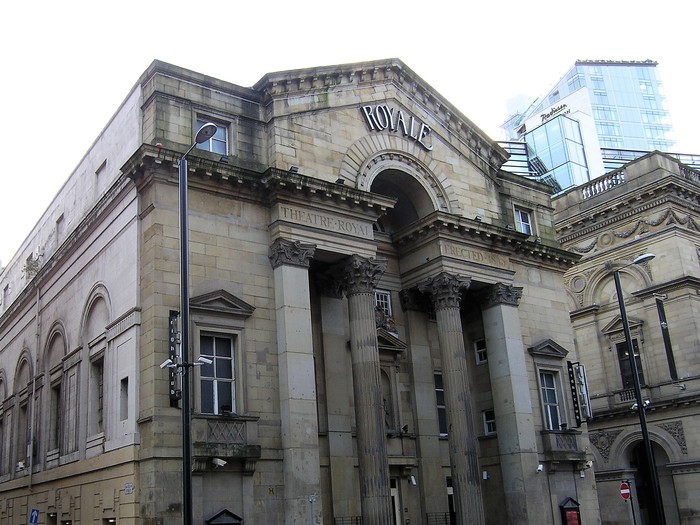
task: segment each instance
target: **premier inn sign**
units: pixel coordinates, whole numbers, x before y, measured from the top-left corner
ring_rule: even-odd
[[[400,132],[405,136],[417,142],[428,151],[432,150],[432,144],[426,144],[425,140],[431,134],[431,129],[428,125],[411,115],[407,117],[402,110],[398,110],[387,105],[369,105],[361,107],[361,111],[364,116],[371,131],[376,131],[380,132],[386,130],[393,132]]]

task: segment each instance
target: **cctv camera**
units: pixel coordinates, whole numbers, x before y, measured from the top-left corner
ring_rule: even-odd
[[[202,356],[200,356],[197,361],[201,364],[211,364],[214,362],[210,359]]]
[[[169,358],[164,361],[164,362],[160,364],[160,368],[162,369],[168,367],[172,367],[170,366],[174,364],[173,363],[172,359]]]
[[[226,461],[219,458],[212,458],[212,464],[213,464],[215,468],[224,466],[228,463]]]
[[[416,486],[417,484],[417,483],[416,479],[414,475],[411,475],[409,478],[409,482],[412,486]]]
[[[538,464],[537,469],[537,471],[538,473],[543,472],[544,469],[543,464]]]

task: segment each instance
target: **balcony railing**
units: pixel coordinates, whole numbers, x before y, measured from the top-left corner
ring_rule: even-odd
[[[214,457],[227,461],[238,460],[243,462],[244,473],[250,474],[254,471],[256,461],[261,457],[261,446],[257,444],[257,417],[239,416],[232,417],[197,415],[192,418],[192,437],[193,457],[196,469],[204,470]]]
[[[543,431],[542,436],[544,449],[547,460],[554,461],[575,461],[577,462],[585,460],[585,453],[581,446],[580,439],[581,432],[574,430],[563,430],[559,431]]]
[[[626,182],[625,173],[624,169],[619,169],[608,174],[597,178],[586,184],[581,186],[581,194],[584,200],[591,198]]]

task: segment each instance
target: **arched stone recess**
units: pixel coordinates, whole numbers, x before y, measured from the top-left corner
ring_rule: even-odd
[[[602,267],[589,276],[589,285],[586,290],[583,290],[583,306],[594,305],[604,305],[613,302],[617,302],[617,300],[612,272],[619,267],[621,286],[626,299],[634,292],[646,288],[652,284],[650,275],[641,266],[633,265],[621,268],[625,264],[613,264],[613,268],[608,268]]]
[[[46,371],[51,371],[61,364],[68,348],[68,339],[65,327],[62,321],[55,321],[50,327],[43,352],[41,367]]]
[[[641,429],[637,430],[621,432],[613,444],[610,451],[610,467],[613,469],[618,469],[622,470],[630,467],[629,462],[631,455],[631,449],[642,441],[642,436]],[[652,424],[648,424],[648,431],[650,441],[662,448],[668,459],[669,463],[675,463],[683,460],[683,454],[680,443],[668,431]]]
[[[89,294],[83,312],[81,323],[81,336],[85,342],[89,343],[97,338],[106,334],[107,327],[112,319],[111,305],[111,301],[107,287],[102,283],[99,282],[94,285]]]
[[[34,376],[34,373],[32,363],[32,356],[30,350],[26,348],[24,348],[19,356],[16,367],[14,378],[13,391],[15,394],[19,394],[26,389]]]
[[[6,374],[4,369],[0,369],[0,406],[1,406],[3,402],[7,397],[7,387]]]
[[[410,174],[425,190],[433,202],[433,209],[451,213],[450,202],[444,189],[437,176],[431,171],[430,166],[432,162],[429,152],[402,137],[393,135],[373,135],[362,138],[354,143],[347,151],[340,168],[340,177],[357,188],[365,191],[369,190],[375,177],[383,171],[391,169],[397,170]]]

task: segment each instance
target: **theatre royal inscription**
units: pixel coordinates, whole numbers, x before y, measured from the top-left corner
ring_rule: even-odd
[[[327,231],[341,233],[366,239],[373,239],[372,225],[369,223],[352,220],[347,219],[336,215],[323,213],[313,210],[285,205],[279,205],[279,219],[293,223],[322,229]]]

